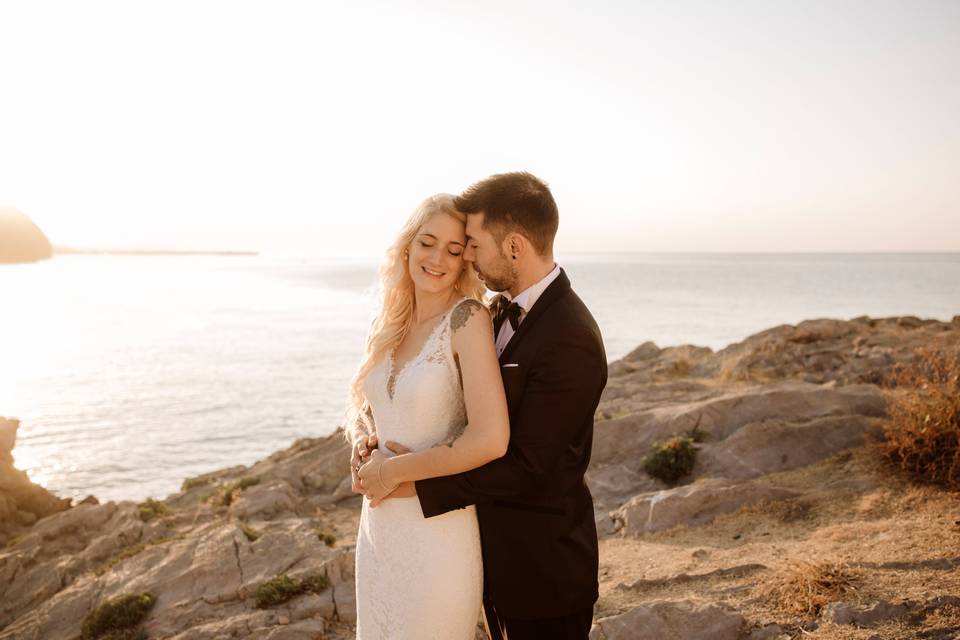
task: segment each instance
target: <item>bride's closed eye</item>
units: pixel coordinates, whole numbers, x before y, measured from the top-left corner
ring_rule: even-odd
[[[456,251],[448,249],[448,252],[451,256],[458,257],[462,255],[462,251]],[[423,241],[419,241],[420,245],[425,248],[429,248],[434,246],[433,244],[427,243]]]

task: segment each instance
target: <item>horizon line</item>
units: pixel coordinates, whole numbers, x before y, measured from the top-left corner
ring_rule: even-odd
[[[133,247],[76,247],[53,245],[53,253],[63,255],[78,254],[82,255],[99,254],[130,255],[229,255],[249,256],[274,255],[329,257],[334,258],[377,258],[383,256],[383,252],[331,252],[309,251],[294,249],[273,249],[267,250],[226,248],[180,249],[164,247],[137,248]],[[554,252],[562,257],[568,255],[573,256],[596,255],[612,256],[619,255],[629,256],[642,255],[956,255],[960,254],[960,249],[944,250],[914,249],[845,249],[835,250],[813,249],[783,250],[641,250],[634,251],[616,250],[580,249]]]

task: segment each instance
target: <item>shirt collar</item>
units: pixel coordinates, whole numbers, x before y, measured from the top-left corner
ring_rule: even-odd
[[[521,292],[516,297],[511,299],[511,302],[516,302],[527,314],[546,289],[560,274],[560,266],[555,264],[554,268],[542,279]],[[508,292],[502,293],[510,300]]]

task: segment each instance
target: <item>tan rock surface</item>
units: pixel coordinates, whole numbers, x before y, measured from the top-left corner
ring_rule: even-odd
[[[71,501],[55,496],[42,487],[31,482],[27,474],[15,467],[12,452],[16,442],[16,434],[20,424],[17,419],[0,417],[0,545],[32,525],[40,518],[69,508]]]
[[[235,467],[195,479],[190,488],[165,499],[166,512],[144,522],[135,503],[82,504],[42,519],[0,553],[0,639],[76,639],[85,614],[109,597],[150,590],[159,596],[144,629],[151,638],[210,638],[229,637],[310,639],[351,637],[355,613],[353,554],[359,499],[335,500],[333,496],[348,468],[348,449],[341,435],[302,441],[248,468]],[[300,595],[289,602],[262,610],[254,606],[257,586],[282,573],[295,578],[322,573],[332,585],[322,593]],[[236,492],[230,505],[219,506],[203,498],[243,478],[256,478],[258,483]],[[338,538],[331,548],[319,535],[321,530]]]

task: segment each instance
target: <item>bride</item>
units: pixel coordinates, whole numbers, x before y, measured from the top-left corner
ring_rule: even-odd
[[[474,505],[425,519],[419,502],[408,489],[411,481],[453,474],[475,468],[504,455],[509,439],[508,416],[489,312],[479,301],[485,289],[463,255],[467,249],[466,216],[455,209],[451,195],[439,194],[425,200],[406,223],[381,268],[382,306],[368,337],[365,353],[351,386],[348,436],[352,443],[375,433],[379,442],[404,442],[413,452],[394,457],[380,445],[363,465],[352,466],[353,480],[364,493],[356,550],[357,640],[408,639],[474,639],[481,604],[483,575],[479,530]],[[392,492],[391,500],[380,501]]]

